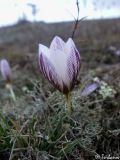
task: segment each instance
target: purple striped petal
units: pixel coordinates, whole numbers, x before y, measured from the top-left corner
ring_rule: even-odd
[[[79,72],[80,70],[80,64],[81,66],[80,59],[80,55],[77,49],[76,48],[74,43],[72,39],[70,37],[66,44],[68,55],[67,66],[68,70],[68,74],[70,78],[71,82],[71,88],[73,88]]]
[[[65,43],[60,37],[56,36],[55,37],[52,41],[50,46],[50,50],[60,50],[64,51],[65,45]]]
[[[9,64],[7,60],[6,59],[2,59],[0,62],[0,69],[2,76],[4,80],[10,83],[11,81],[11,69]]]
[[[98,88],[98,84],[97,83],[93,83],[91,84],[86,86],[83,90],[81,94],[83,96],[87,96],[91,94],[93,92]]]
[[[67,93],[69,92],[68,88],[56,72],[55,68],[52,64],[48,59],[47,57],[46,57],[42,54],[40,54],[39,59],[39,65],[41,70],[44,75],[54,87],[58,89],[60,92]]]
[[[41,44],[39,44],[39,56],[42,52],[42,54],[49,58],[50,56],[50,52],[49,48]]]

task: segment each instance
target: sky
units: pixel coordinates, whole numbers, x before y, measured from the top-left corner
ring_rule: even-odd
[[[70,21],[75,19],[73,18],[77,16],[76,1],[77,0],[0,0],[0,26],[3,26],[12,24],[17,22],[24,17],[25,17],[29,20],[34,21],[32,20],[40,21],[51,22]],[[101,18],[120,17],[120,0],[79,0],[80,12],[80,18],[87,17],[86,19]],[[36,4],[38,11],[35,17],[32,14],[32,9],[29,4]]]

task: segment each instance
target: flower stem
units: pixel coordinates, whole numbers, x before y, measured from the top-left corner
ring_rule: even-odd
[[[16,102],[16,97],[11,84],[6,84],[6,88],[10,91],[11,96],[14,102]]]
[[[67,105],[67,109],[69,114],[71,114],[73,112],[73,108],[72,103],[70,97],[71,99],[71,94],[69,93],[67,94],[65,94]]]

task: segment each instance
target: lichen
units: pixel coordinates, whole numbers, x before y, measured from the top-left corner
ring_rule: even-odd
[[[101,81],[100,84],[100,90],[99,88],[98,92],[103,98],[104,99],[109,97],[110,98],[114,98],[116,93],[117,93],[115,89],[111,86],[105,82],[103,81]]]

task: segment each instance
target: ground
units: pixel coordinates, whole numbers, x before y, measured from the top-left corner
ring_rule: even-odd
[[[43,22],[29,23],[31,22],[20,22],[14,26],[4,27],[0,29],[0,58],[7,58],[11,64],[12,72],[12,83],[14,91],[16,95],[16,103],[11,99],[9,91],[5,87],[2,77],[0,77],[0,160],[14,160],[18,159],[25,160],[47,160],[51,159],[68,160],[91,160],[103,158],[120,158],[120,109],[120,55],[116,55],[115,51],[111,50],[111,46],[115,47],[117,51],[120,50],[120,19],[114,19],[112,20],[106,20],[82,21],[79,25],[74,38],[75,43],[81,55],[81,68],[76,85],[72,92],[71,99],[74,110],[71,115],[67,114],[65,97],[51,85],[49,83],[43,76],[39,70],[38,63],[38,43],[42,43],[49,46],[50,42],[55,35],[59,35],[65,40],[71,36],[74,25],[75,23],[71,22],[52,24],[47,24]],[[88,96],[84,97],[81,94],[81,86],[93,83],[95,79],[99,79],[101,85],[95,91]]]

